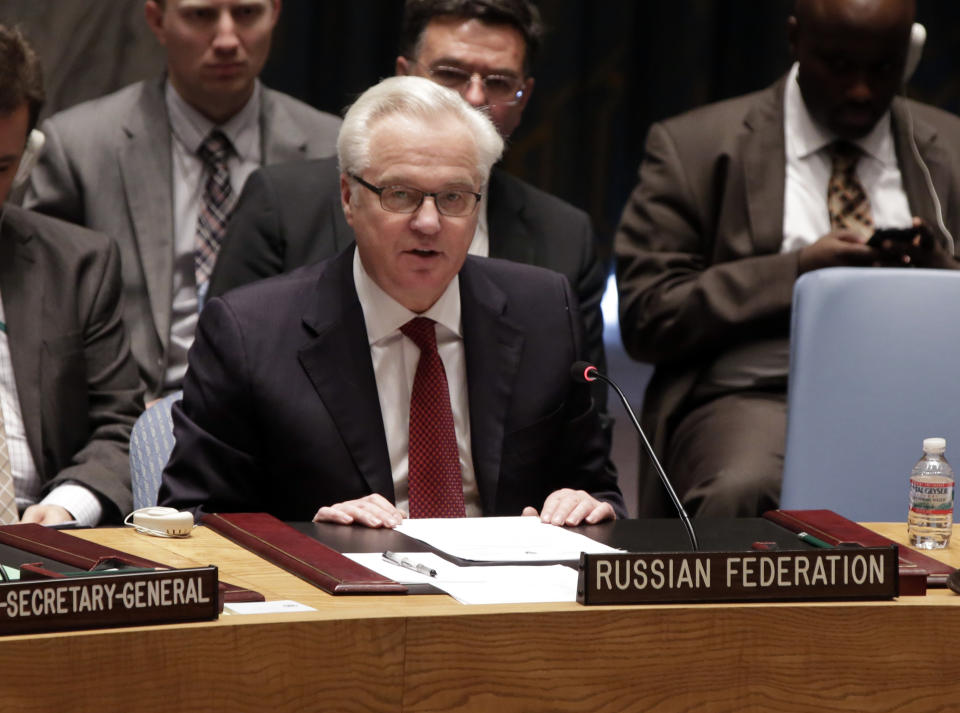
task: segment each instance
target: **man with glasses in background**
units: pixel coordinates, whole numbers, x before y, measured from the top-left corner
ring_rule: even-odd
[[[535,83],[531,73],[543,30],[537,7],[527,0],[407,0],[399,56],[396,61],[396,74],[423,76],[459,92],[474,107],[484,107],[502,137],[508,138],[518,125]],[[266,167],[251,175],[239,200],[211,280],[210,295],[330,257],[355,239],[341,212],[339,194],[339,172],[333,159],[312,161]],[[477,226],[469,251],[475,255],[497,257],[552,269],[566,275],[580,302],[586,358],[602,368],[605,362],[600,302],[606,282],[606,270],[597,257],[592,223],[586,213],[518,179],[495,167],[479,209]],[[601,404],[606,402],[605,389],[594,392]]]
[[[587,386],[571,381],[568,368],[581,354],[577,306],[567,280],[550,270],[469,255],[491,167],[503,151],[503,141],[491,122],[451,91],[420,77],[392,77],[366,91],[347,113],[338,140],[342,210],[357,239],[337,256],[274,279],[251,284],[210,301],[201,316],[185,382],[183,401],[173,407],[176,444],[159,493],[160,504],[202,512],[266,511],[286,521],[314,520],[374,527],[394,527],[405,517],[456,517],[490,515],[537,515],[556,526],[593,523],[626,515],[601,423]]]

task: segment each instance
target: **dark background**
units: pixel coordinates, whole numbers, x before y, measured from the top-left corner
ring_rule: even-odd
[[[623,205],[634,183],[649,123],[708,102],[763,88],[790,66],[785,27],[793,0],[541,0],[539,4],[548,32],[535,70],[536,86],[521,125],[512,140],[504,161],[509,171],[587,210],[592,215],[601,245],[608,247]],[[284,0],[272,55],[263,76],[267,84],[337,114],[362,90],[393,71],[403,0]],[[158,73],[163,58],[144,21],[141,0],[1,0],[0,21],[21,25],[41,54],[47,73],[50,112]],[[957,113],[960,102],[960,2],[918,0],[918,20],[926,25],[929,37],[923,59],[909,90],[909,94]]]

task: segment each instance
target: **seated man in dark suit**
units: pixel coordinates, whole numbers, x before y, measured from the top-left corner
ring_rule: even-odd
[[[504,145],[490,121],[450,90],[422,78],[393,77],[366,91],[347,113],[338,141],[343,211],[356,236],[356,245],[321,263],[236,290],[209,303],[202,314],[181,405],[174,408],[176,444],[160,490],[160,503],[198,512],[265,510],[285,520],[319,520],[376,527],[396,525],[407,514],[415,517],[537,514],[553,524],[594,523],[625,512],[614,472],[608,468],[605,439],[587,387],[572,383],[568,369],[581,353],[577,303],[564,276],[536,267],[466,256],[491,167]]]
[[[913,0],[798,0],[788,31],[796,62],[787,75],[762,91],[707,106],[654,125],[649,132],[638,184],[627,204],[616,238],[622,336],[631,356],[657,365],[644,400],[644,419],[687,507],[701,516],[754,516],[778,504],[784,456],[790,315],[794,282],[804,272],[830,266],[910,265],[956,269],[954,240],[960,236],[960,119],[945,112],[895,95],[903,83],[914,12]],[[875,226],[906,227],[919,226],[910,243],[874,247],[866,243]],[[642,514],[657,515],[646,507],[662,501],[659,481],[649,469],[640,484]]]
[[[23,522],[57,524],[74,520],[83,525],[95,525],[102,521],[118,523],[132,505],[128,455],[130,429],[142,409],[142,388],[121,319],[120,251],[108,237],[5,203],[24,157],[28,136],[35,125],[44,97],[39,61],[20,35],[0,25],[0,286],[0,525],[16,522],[20,511]]]
[[[538,9],[528,0],[407,0],[399,58],[395,61],[397,75],[422,75],[459,91],[473,106],[485,106],[501,135],[506,139],[518,125],[533,88],[532,68],[542,32]],[[211,279],[210,295],[218,295],[233,287],[287,271],[332,256],[354,239],[339,206],[339,171],[333,158],[264,167],[251,175],[238,202]],[[604,358],[600,301],[606,284],[606,270],[596,256],[594,235],[590,219],[583,211],[516,178],[495,167],[479,212],[478,228],[469,253],[506,259],[553,269],[566,275],[580,300],[586,358],[603,368]],[[606,392],[602,388],[593,394],[605,404]]]

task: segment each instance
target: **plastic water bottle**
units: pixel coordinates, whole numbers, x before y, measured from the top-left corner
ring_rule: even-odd
[[[944,456],[946,442],[944,438],[926,438],[923,442],[923,455],[913,468],[910,477],[908,532],[910,544],[921,549],[937,549],[946,547],[949,543],[952,528],[954,493],[954,472]]]

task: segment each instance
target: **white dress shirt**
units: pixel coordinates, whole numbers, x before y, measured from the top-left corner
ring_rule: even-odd
[[[413,383],[421,352],[415,343],[399,331],[401,326],[417,316],[428,317],[436,322],[437,348],[446,373],[459,452],[466,517],[477,517],[483,515],[473,466],[466,369],[461,323],[459,280],[455,277],[438,300],[423,315],[418,315],[400,304],[380,288],[364,269],[358,251],[354,251],[353,278],[363,313],[369,342],[392,473],[396,507],[409,516],[408,485],[409,413]]]
[[[796,62],[788,74],[784,95],[786,173],[782,253],[796,251],[812,243],[830,231],[830,222],[827,204],[827,187],[832,169],[831,159],[826,149],[837,138],[832,132],[816,123],[806,107],[797,81],[798,67]],[[889,109],[866,136],[854,142],[864,153],[857,165],[856,173],[868,196],[874,224],[878,227],[907,227],[911,225],[912,217],[900,172],[893,139]]]
[[[12,364],[2,299],[0,299],[0,323],[3,327],[0,331],[0,407],[2,411],[17,507],[20,514],[27,507],[38,502],[43,485],[29,449]],[[102,507],[97,497],[82,484],[64,483],[57,486],[40,501],[42,505],[58,505],[69,511],[80,525],[95,527],[102,515]]]
[[[187,364],[186,354],[193,341],[198,318],[198,298],[195,274],[195,255],[197,224],[204,188],[204,167],[197,151],[212,129],[218,128],[228,137],[234,149],[228,160],[233,201],[237,199],[248,176],[262,164],[260,123],[261,87],[258,81],[250,99],[242,109],[224,124],[217,126],[182,99],[168,80],[165,91],[165,99],[173,136],[172,142],[174,243],[173,298],[169,355],[164,381],[164,391],[181,388]]]

